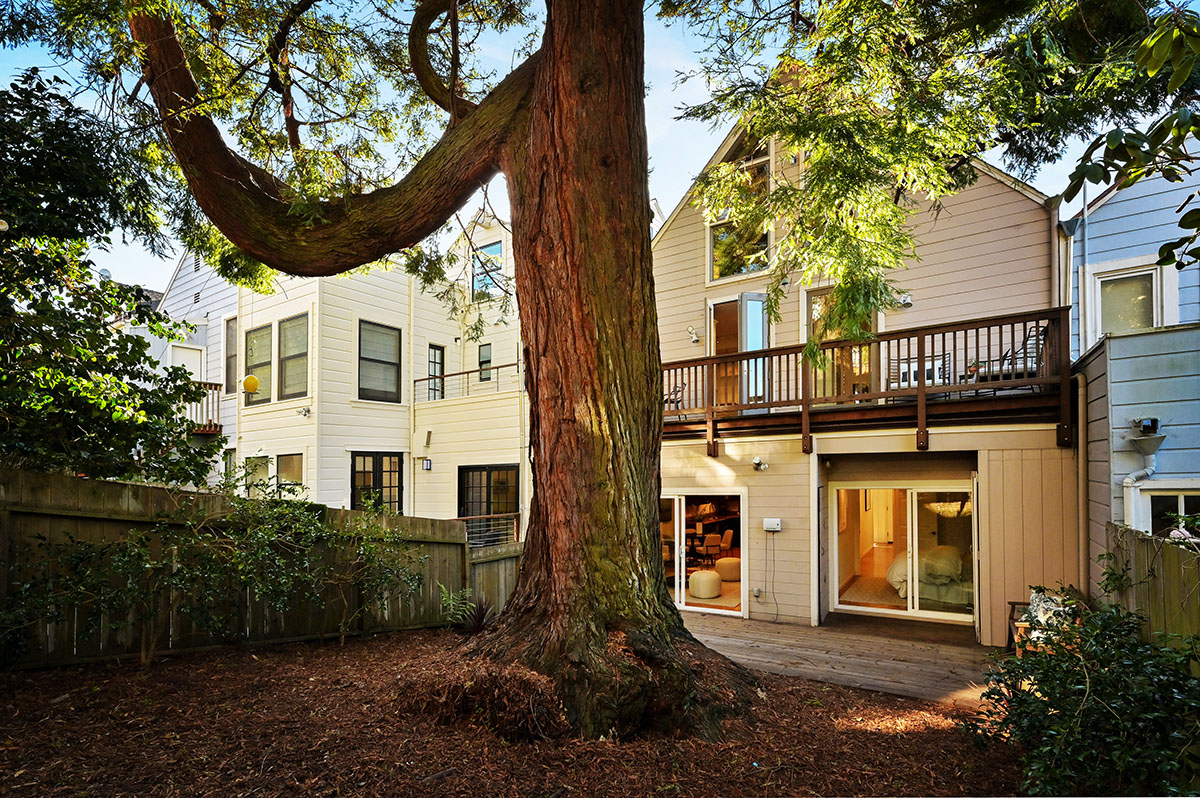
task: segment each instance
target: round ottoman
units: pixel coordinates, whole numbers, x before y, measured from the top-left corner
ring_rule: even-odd
[[[699,599],[720,597],[722,580],[718,572],[703,570],[694,572],[690,575],[688,589],[692,597]]]
[[[715,570],[723,582],[740,582],[740,576],[741,562],[739,557],[725,557],[717,560],[715,564]]]

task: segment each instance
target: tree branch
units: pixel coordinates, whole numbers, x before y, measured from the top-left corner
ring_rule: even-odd
[[[418,83],[427,96],[437,105],[452,115],[452,122],[456,123],[465,118],[476,108],[475,104],[464,98],[456,96],[451,88],[447,88],[432,66],[429,55],[428,43],[431,28],[436,19],[454,8],[455,0],[425,0],[417,6],[409,32],[409,52],[411,65]]]
[[[340,273],[417,244],[432,233],[480,187],[494,175],[511,130],[525,113],[541,54],[535,54],[505,78],[466,118],[448,130],[398,183],[364,194],[293,204],[296,194],[285,183],[228,149],[213,119],[196,109],[201,107],[200,92],[170,21],[138,13],[129,20],[132,37],[144,47],[143,71],[172,149],[197,203],[222,233],[247,254],[272,267],[291,274],[314,276]]]
[[[281,63],[281,56],[285,51],[289,34],[301,15],[314,6],[318,0],[299,0],[290,6],[284,15],[266,51],[267,60],[270,66],[270,76],[267,84],[275,91],[283,95],[285,89],[284,82],[286,78],[286,63]]]

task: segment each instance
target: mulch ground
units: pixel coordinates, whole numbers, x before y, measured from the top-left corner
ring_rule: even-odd
[[[461,638],[447,631],[398,633],[334,644],[309,643],[259,648],[238,648],[163,659],[144,672],[135,664],[104,664],[50,671],[0,674],[0,795],[323,796],[636,796],[919,795],[996,795],[1015,791],[1016,770],[1011,752],[995,745],[981,750],[958,725],[963,716],[944,706],[794,678],[760,674],[762,692],[750,716],[726,722],[723,742],[661,738],[624,742],[574,740],[510,743],[476,721],[439,724],[397,696],[403,675],[455,658]]]

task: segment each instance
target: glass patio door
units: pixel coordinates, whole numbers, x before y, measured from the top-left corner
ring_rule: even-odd
[[[662,496],[660,500],[660,538],[665,579],[676,606],[683,606],[686,584],[686,549],[680,542],[685,540],[684,533],[684,500],[682,496]]]
[[[766,312],[766,294],[746,292],[731,300],[712,304],[710,308],[710,325],[713,355],[733,355],[765,349],[769,344],[769,327]],[[718,362],[714,369],[714,397],[716,405],[742,405],[763,402],[767,397],[769,378],[766,357]]]
[[[975,523],[972,490],[910,490],[909,579],[909,610],[920,614],[943,613],[973,617],[975,605]]]

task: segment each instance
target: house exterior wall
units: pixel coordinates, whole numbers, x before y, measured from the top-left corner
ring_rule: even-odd
[[[1083,378],[1082,390],[1086,391],[1085,418],[1080,420],[1081,429],[1080,434],[1085,436],[1087,459],[1086,480],[1088,539],[1089,583],[1093,590],[1099,585],[1101,566],[1097,558],[1107,550],[1106,524],[1112,519],[1114,496],[1114,485],[1111,459],[1107,343],[1106,339],[1088,351],[1076,366],[1076,370]]]
[[[910,262],[907,269],[893,276],[898,286],[912,294],[913,308],[891,310],[882,317],[880,329],[897,329],[1050,308],[1054,281],[1051,212],[1042,204],[987,172],[982,172],[974,185],[947,199],[939,213],[924,209],[915,216],[918,260]],[[653,248],[661,350],[664,362],[709,355],[708,303],[735,299],[740,293],[765,291],[770,279],[769,272],[708,282],[708,228],[700,211],[686,199],[654,239]],[[805,288],[792,283],[780,305],[781,320],[772,326],[770,345],[783,346],[806,341],[807,302]],[[702,342],[693,344],[687,327],[694,327]]]
[[[981,643],[1002,646],[1007,640],[1008,601],[1028,601],[1030,585],[1080,584],[1074,451],[1057,447],[1054,428],[1049,426],[931,429],[929,452],[917,452],[912,430],[883,430],[852,434],[815,434],[813,454],[804,454],[797,436],[722,439],[718,458],[707,457],[703,441],[665,441],[662,451],[663,495],[745,491],[746,538],[743,555],[747,560],[749,600],[744,611],[751,618],[816,624],[829,607],[829,485],[848,479],[900,484],[914,480],[969,482],[974,469],[979,477],[979,614]],[[764,517],[780,517],[783,531],[769,534],[761,529]],[[768,471],[755,471],[750,462],[756,455],[769,464]]]
[[[1200,188],[1200,175],[1189,175],[1178,183],[1171,183],[1159,176],[1149,177],[1114,193],[1088,214],[1086,225],[1077,230],[1072,243],[1072,275],[1071,284],[1073,357],[1077,357],[1095,341],[1085,331],[1089,303],[1088,294],[1093,288],[1089,277],[1115,266],[1153,265],[1158,258],[1158,249],[1163,243],[1181,237],[1176,207]],[[1161,278],[1173,294],[1177,283],[1177,296],[1168,295],[1163,298],[1175,307],[1168,312],[1168,323],[1200,323],[1200,269],[1193,266],[1177,272],[1173,266],[1158,267]],[[1084,308],[1080,306],[1080,285],[1085,233],[1088,265],[1083,284]]]
[[[246,288],[240,288],[238,309],[239,347],[238,369],[243,376],[246,372],[246,333],[269,323],[272,328],[272,400],[266,404],[247,406],[244,392],[239,399],[236,445],[238,462],[243,462],[247,457],[268,456],[270,474],[275,474],[275,458],[280,455],[301,454],[304,482],[309,489],[309,497],[320,500],[312,490],[316,483],[317,427],[320,411],[316,404],[320,384],[317,363],[321,360],[316,321],[318,314],[318,278],[283,277],[278,281],[276,293],[268,295],[258,294]],[[308,314],[308,383],[305,396],[279,400],[279,321],[304,313]]]

